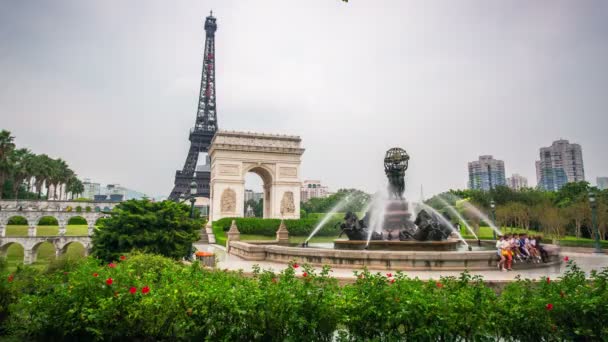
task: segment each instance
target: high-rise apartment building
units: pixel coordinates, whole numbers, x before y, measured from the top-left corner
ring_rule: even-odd
[[[608,177],[597,177],[596,182],[597,180],[597,185],[598,189],[603,190],[604,190],[608,189]]]
[[[492,155],[483,155],[485,156],[480,156],[478,161],[468,162],[469,180],[469,188],[471,189],[486,190],[487,191],[501,185],[506,185],[504,162],[503,161],[494,159]]]
[[[528,188],[528,182],[527,178],[518,174],[513,174],[512,176],[506,179],[507,186],[512,189],[518,191],[524,188]]]
[[[312,198],[327,197],[329,192],[327,186],[322,186],[320,180],[305,180],[301,188],[301,202],[306,202]]]
[[[550,147],[542,147],[540,150],[540,159],[537,163],[537,173],[540,177],[538,181],[538,187],[548,191],[556,191],[569,182],[585,181],[582,153],[582,147],[578,144],[570,144],[568,140],[561,139],[554,141]]]
[[[83,182],[84,191],[81,196],[85,198],[93,200],[95,195],[100,195],[101,193],[101,187],[100,183],[95,183],[90,181],[92,180],[85,178]]]

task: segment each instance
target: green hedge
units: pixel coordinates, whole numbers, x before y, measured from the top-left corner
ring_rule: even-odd
[[[231,225],[232,220],[236,220],[237,226],[241,234],[249,234],[269,236],[274,236],[282,219],[243,218],[223,218],[213,223],[224,231],[228,231]],[[295,236],[309,236],[321,219],[314,218],[306,218],[304,219],[285,219],[284,221],[290,235]],[[336,217],[332,217],[316,234],[318,236],[334,236],[339,234],[340,228],[335,225],[342,220]]]
[[[28,224],[27,220],[23,217],[19,216],[14,216],[10,218],[9,219],[7,224],[10,225],[28,225]]]
[[[55,340],[217,341],[598,341],[608,337],[608,270],[590,274],[591,280],[571,261],[562,279],[542,278],[540,282],[517,280],[509,284],[498,294],[478,277],[464,273],[459,276],[426,281],[408,278],[405,274],[358,273],[356,282],[340,287],[328,268],[318,271],[306,265],[291,265],[279,273],[255,270],[252,277],[245,277],[241,273],[204,269],[197,263],[186,265],[154,255],[129,255],[109,267],[90,257],[76,261],[54,264],[45,271],[26,266],[12,273],[0,271],[0,335],[5,334],[7,340],[24,341]]]

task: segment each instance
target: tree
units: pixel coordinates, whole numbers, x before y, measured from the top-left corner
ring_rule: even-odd
[[[326,213],[332,210],[341,202],[344,200],[346,201],[342,203],[343,207],[339,210],[343,212],[349,211],[356,212],[362,212],[367,206],[370,200],[370,195],[362,191],[355,189],[339,189],[336,193],[323,198],[313,198],[301,204],[302,209],[309,213]]]
[[[193,242],[199,239],[199,231],[202,227],[202,221],[190,219],[190,209],[188,205],[176,203],[171,201],[153,202],[144,198],[144,200],[131,200],[120,203],[113,209],[111,217],[102,221],[92,238],[93,247],[92,254],[106,261],[118,260],[120,256],[133,251],[138,251],[163,255],[175,259],[180,259],[189,255]]]
[[[13,183],[12,190],[14,194],[14,198],[18,198],[19,189],[22,185],[24,180],[31,176],[33,167],[34,156],[28,149],[22,148],[24,149],[18,149],[13,151],[11,156],[12,162],[11,175]]]
[[[10,172],[11,166],[10,159],[9,157],[14,149],[15,149],[14,138],[9,131],[3,130],[0,133],[0,199],[2,199],[2,191],[4,184],[8,177]]]

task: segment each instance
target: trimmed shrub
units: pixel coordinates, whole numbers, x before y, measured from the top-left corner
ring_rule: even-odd
[[[89,206],[88,205],[85,209],[85,213],[86,212],[88,213],[92,211],[91,207]]]
[[[76,212],[80,213],[81,211],[82,213],[82,207],[81,206],[77,206],[76,208]]]
[[[69,219],[68,224],[69,225],[86,225],[88,224],[86,220],[83,217],[77,216]]]
[[[45,216],[41,218],[38,223],[38,226],[54,226],[58,225],[58,222],[56,218],[51,216]]]
[[[28,225],[28,221],[23,217],[19,216],[14,216],[9,219],[7,224],[10,225]]]
[[[236,223],[241,234],[245,234],[269,236],[274,236],[282,219],[243,218],[223,218],[214,222],[214,226],[218,226],[224,231],[228,231],[230,227],[232,220],[236,220]],[[305,219],[285,219],[284,221],[290,235],[295,236],[309,236],[320,221],[320,219],[314,218],[307,218]],[[334,236],[339,234],[340,228],[335,225],[342,221],[333,217],[315,234],[318,236]]]

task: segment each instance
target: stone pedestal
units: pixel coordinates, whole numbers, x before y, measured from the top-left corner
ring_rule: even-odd
[[[289,243],[289,233],[287,229],[283,220],[282,219],[279,227],[276,233],[277,243],[280,245],[288,245]]]
[[[226,251],[229,252],[230,250],[230,242],[233,241],[239,241],[240,239],[240,233],[236,224],[236,220],[232,220],[231,226],[228,232],[227,231],[227,236]]]

